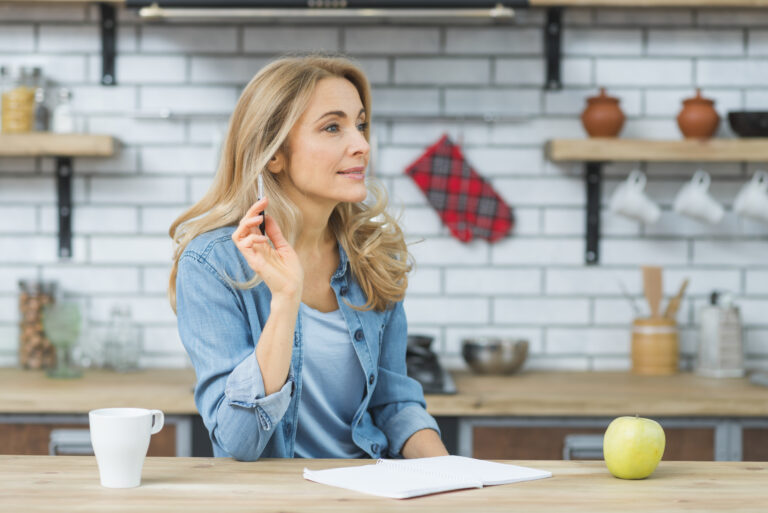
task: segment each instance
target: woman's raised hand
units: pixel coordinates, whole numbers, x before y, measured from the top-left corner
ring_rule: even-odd
[[[269,199],[265,197],[259,200],[250,207],[232,235],[232,239],[250,267],[255,272],[262,278],[269,288],[274,298],[282,298],[300,302],[303,285],[303,269],[296,253],[284,237],[278,225],[271,216],[267,217],[265,226],[266,236],[261,234],[259,226],[263,220],[263,215],[258,213],[265,211]],[[271,239],[273,247],[268,243]]]

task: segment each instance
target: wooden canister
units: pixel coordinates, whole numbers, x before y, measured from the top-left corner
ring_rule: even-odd
[[[660,317],[651,317],[649,318],[636,318],[633,323],[631,351],[632,359],[632,373],[642,375],[669,375],[678,372],[679,347],[677,323],[673,320]]]

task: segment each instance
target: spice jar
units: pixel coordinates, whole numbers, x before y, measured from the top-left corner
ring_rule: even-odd
[[[10,86],[2,92],[2,133],[24,133],[32,131],[34,125],[35,91],[41,81],[42,75],[40,67],[20,67]]]
[[[38,370],[55,367],[56,359],[55,349],[44,333],[42,318],[44,306],[54,303],[56,282],[41,282],[22,280],[19,284],[20,293],[19,298],[20,319],[19,342],[19,361],[22,368]]]
[[[2,110],[2,96],[5,92],[10,86],[9,69],[5,66],[0,65],[0,132],[2,132],[2,128],[1,124],[3,108]]]

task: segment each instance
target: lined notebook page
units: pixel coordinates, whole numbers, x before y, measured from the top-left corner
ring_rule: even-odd
[[[376,464],[315,471],[304,468],[304,478],[316,482],[369,494],[393,498],[406,498],[452,490],[471,488],[480,488],[484,485],[504,484],[552,477],[551,473],[547,471],[456,456],[443,456],[439,457],[404,460],[379,460]]]

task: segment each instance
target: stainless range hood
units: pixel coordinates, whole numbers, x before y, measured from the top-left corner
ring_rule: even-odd
[[[269,0],[229,0],[218,2],[207,0],[164,0],[158,1],[136,0],[126,0],[126,8],[138,8],[140,17],[150,20],[233,19],[239,20],[264,18],[329,20],[348,19],[483,19],[498,20],[511,19],[514,14],[512,7],[528,7],[528,0],[499,1],[495,0],[288,0],[281,1]]]

